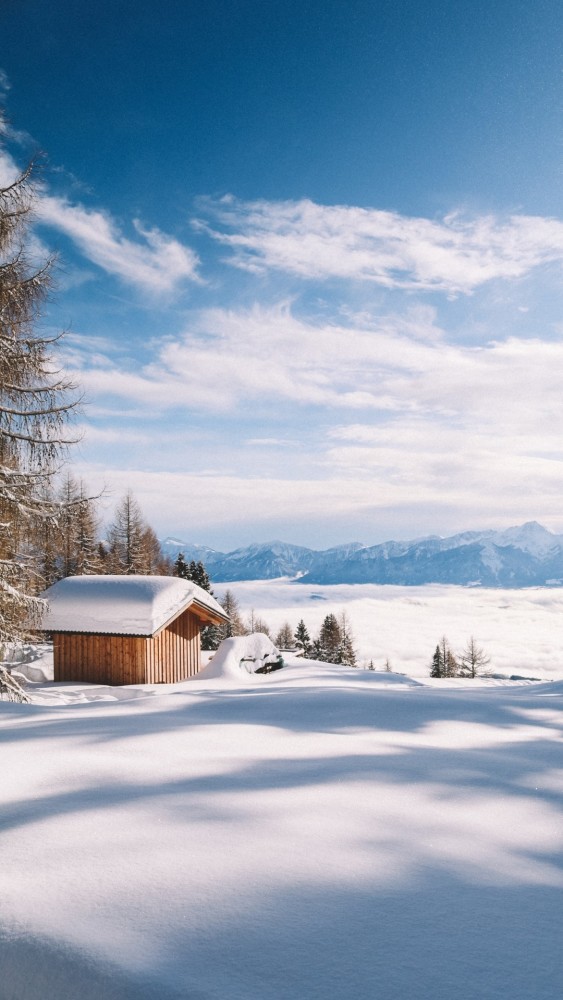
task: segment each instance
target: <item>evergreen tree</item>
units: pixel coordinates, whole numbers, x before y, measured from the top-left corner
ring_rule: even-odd
[[[213,595],[213,593],[211,586],[211,581],[206,569],[202,561],[192,561],[190,564],[191,580],[203,589]]]
[[[331,613],[325,617],[320,629],[318,646],[319,656],[318,658],[326,662],[333,663],[339,663],[342,650],[342,633],[337,619],[335,615]]]
[[[191,581],[212,595],[213,593],[211,586],[211,581],[204,564],[200,561],[191,560],[188,565],[185,559],[184,553],[180,552],[178,555],[174,564],[174,575]]]
[[[221,642],[221,627],[212,623],[203,627],[201,631],[201,644],[203,650],[216,650]],[[190,571],[193,582],[211,595],[213,594],[210,578],[204,565],[201,561],[195,562],[190,562]]]
[[[432,660],[430,672],[430,676],[434,678],[440,678],[444,676],[444,668],[439,643],[436,647]]]
[[[213,596],[210,578],[202,562],[193,560],[188,564],[185,559],[184,553],[180,552],[174,564],[174,575],[192,581]],[[216,650],[224,636],[224,626],[210,624],[204,626],[201,630],[201,649],[207,651]]]
[[[356,655],[352,640],[350,635],[345,635],[342,639],[337,662],[343,665],[354,667],[357,667],[357,662]]]
[[[312,643],[310,652],[308,658],[315,660],[323,660],[323,650],[321,645],[321,641],[318,636]]]
[[[294,635],[295,643],[298,649],[301,649],[304,657],[309,659],[312,649],[312,645],[309,633],[302,618],[297,626],[297,628]]]
[[[458,676],[459,671],[459,665],[455,656],[449,646],[447,638],[444,635],[437,646],[433,656],[430,672],[430,676],[438,678]]]
[[[201,632],[201,648],[205,651],[212,651],[218,648],[222,638],[221,626],[213,624],[209,624],[202,627]]]
[[[183,552],[179,552],[176,559],[174,563],[174,575],[180,578],[186,579],[190,579],[189,575],[189,567],[186,562],[185,557]]]

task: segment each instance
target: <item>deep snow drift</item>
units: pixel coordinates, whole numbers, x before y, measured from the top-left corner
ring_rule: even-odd
[[[0,994],[3,1000],[375,1000],[554,1000],[563,994],[560,935],[563,906],[563,845],[563,683],[429,686],[402,677],[297,661],[283,670],[261,676],[201,678],[165,688],[104,688],[88,685],[39,685],[34,706],[0,703],[1,785]]]

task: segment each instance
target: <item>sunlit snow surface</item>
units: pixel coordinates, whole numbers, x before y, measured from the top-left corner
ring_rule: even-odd
[[[0,703],[1,783],[0,994],[3,1000],[364,1000],[553,1000],[563,995],[560,931],[563,914],[563,681],[535,685],[496,682],[431,687],[405,677],[295,661],[276,673],[196,679],[176,686],[112,688],[70,684],[34,686],[35,706]]]

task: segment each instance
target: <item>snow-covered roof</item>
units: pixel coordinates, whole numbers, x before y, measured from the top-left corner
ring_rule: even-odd
[[[174,577],[131,575],[85,575],[65,578],[46,590],[41,596],[48,602],[42,625],[43,630],[51,632],[73,632],[103,634],[151,636],[188,608],[206,618],[218,621],[228,621],[225,611],[210,594],[190,581]]]

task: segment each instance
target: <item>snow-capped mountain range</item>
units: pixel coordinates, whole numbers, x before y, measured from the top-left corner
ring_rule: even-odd
[[[469,531],[446,538],[434,536],[408,541],[391,541],[371,546],[351,543],[320,551],[276,541],[250,545],[227,553],[169,537],[162,542],[163,551],[174,558],[181,550],[187,560],[203,561],[214,583],[292,577],[298,582],[321,584],[360,583],[391,584],[407,586],[434,583],[495,587],[563,586],[563,535],[556,535],[533,521],[504,531]]]

